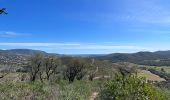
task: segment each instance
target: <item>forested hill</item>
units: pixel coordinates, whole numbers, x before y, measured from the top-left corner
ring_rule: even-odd
[[[151,65],[155,65],[160,66],[158,65],[170,66],[170,51],[158,51],[154,52],[145,52],[129,53],[116,53],[105,55],[78,55],[78,57],[84,57],[93,58],[101,60],[108,60],[112,62],[129,62],[138,64]],[[62,56],[67,56],[65,55],[53,54],[45,52],[45,51],[38,50],[26,49],[12,49],[10,50],[0,50],[0,55],[19,55],[30,56],[40,53],[44,55],[45,56],[51,55]],[[76,56],[74,55],[66,55],[69,56]]]
[[[112,62],[130,62],[139,64],[150,65],[163,65],[167,66],[168,65],[169,67],[170,63],[170,51],[158,51],[154,52],[145,52],[129,53],[115,53],[102,56],[92,57],[100,60],[108,60]]]

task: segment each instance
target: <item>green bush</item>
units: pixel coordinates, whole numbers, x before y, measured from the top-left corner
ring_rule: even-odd
[[[120,75],[117,74],[111,81],[109,81],[101,88],[100,99],[105,100],[166,100],[164,94],[162,94],[155,88],[144,79],[146,78],[140,78],[135,75],[124,76]]]

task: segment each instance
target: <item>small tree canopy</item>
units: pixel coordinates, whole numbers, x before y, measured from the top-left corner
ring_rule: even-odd
[[[66,65],[66,68],[64,72],[64,78],[69,80],[69,82],[73,82],[77,77],[77,80],[81,80],[85,75],[86,74],[85,69],[85,63],[82,59],[72,58],[71,58]]]
[[[43,64],[43,55],[39,54],[36,55],[32,57],[31,57],[29,65],[30,71],[29,69],[30,73],[30,81],[35,81],[39,72],[40,72],[40,70]]]
[[[0,10],[0,14],[9,14],[6,12],[6,8],[1,8]]]

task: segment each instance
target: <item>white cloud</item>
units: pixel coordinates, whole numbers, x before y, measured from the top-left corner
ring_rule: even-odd
[[[41,47],[45,47],[58,46],[76,46],[81,44],[71,43],[0,43],[1,46],[20,46],[33,47],[38,47],[36,46]]]
[[[140,47],[140,46],[124,45],[120,45],[106,44],[102,44],[88,43],[90,44],[86,43],[0,43],[0,46],[13,47],[22,47],[20,48],[24,47],[25,48],[30,47],[28,48],[33,47],[47,48],[54,49],[73,49],[71,50],[75,49],[90,50],[105,50],[120,49],[135,50],[149,50],[148,48]]]
[[[7,37],[5,38],[9,37],[7,38],[12,37],[25,36],[27,36],[31,34],[24,33],[20,33],[9,31],[0,31],[0,37]]]

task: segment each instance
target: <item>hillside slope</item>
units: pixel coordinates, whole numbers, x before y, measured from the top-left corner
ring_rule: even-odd
[[[154,65],[159,65],[157,64],[164,65],[170,65],[170,51],[159,51],[155,52],[145,52],[129,53],[115,53],[103,56],[93,57],[94,58],[101,60],[108,60],[112,62],[130,62],[139,64]]]

